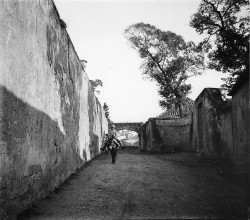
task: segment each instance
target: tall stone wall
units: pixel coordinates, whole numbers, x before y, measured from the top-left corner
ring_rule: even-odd
[[[241,173],[243,177],[244,176],[248,176],[250,184],[250,100],[249,75],[242,84],[240,88],[236,89],[238,90],[232,93],[232,115],[233,137],[233,160],[237,171]]]
[[[236,177],[239,182],[243,182],[250,183],[250,117],[249,119],[250,111],[250,107],[249,72],[241,76],[230,93],[232,96],[232,100],[227,102],[222,100],[220,90],[213,88],[205,88],[195,101],[195,106],[193,116],[193,125],[192,142],[193,148],[197,150],[198,154],[215,158],[221,161],[227,161],[230,165],[230,170],[228,166],[226,172],[231,172],[230,175]]]
[[[195,105],[193,115],[193,123],[192,144],[192,148],[196,150],[198,154],[212,157],[218,159],[232,160],[232,122],[232,109],[231,102],[227,102],[223,101],[220,90],[215,88],[205,88],[202,92],[195,100]]]
[[[140,128],[139,135],[139,147],[140,151],[154,152],[161,153],[165,153],[183,151],[188,151],[192,150],[191,146],[191,133],[192,127],[191,121],[192,123],[191,117],[187,117],[187,118],[167,120],[154,118],[150,119]]]
[[[44,196],[62,182],[86,162],[98,154],[103,135],[108,130],[108,124],[100,105],[93,92],[87,76],[77,55],[67,32],[60,21],[59,15],[52,0],[25,0],[21,1],[17,0],[8,1],[0,0],[0,129],[0,215],[3,207],[8,212],[14,215],[38,199]]]

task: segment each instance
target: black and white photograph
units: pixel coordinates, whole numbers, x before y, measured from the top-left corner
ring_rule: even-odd
[[[107,220],[208,219],[250,220],[250,105],[249,62],[250,22],[249,17],[250,5],[249,0],[0,0],[0,220]]]

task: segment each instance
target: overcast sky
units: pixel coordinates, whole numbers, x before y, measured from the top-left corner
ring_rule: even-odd
[[[60,15],[67,25],[67,30],[78,54],[81,59],[87,60],[87,66],[86,71],[90,79],[101,79],[104,87],[100,88],[101,93],[97,96],[102,105],[105,101],[109,105],[111,119],[115,122],[145,122],[148,118],[157,116],[164,111],[158,104],[159,96],[157,92],[157,88],[154,82],[145,81],[142,77],[140,69],[141,60],[138,55],[128,44],[123,34],[124,30],[131,25],[140,22],[148,23],[157,27],[164,31],[171,31],[183,36],[185,40],[190,41],[198,42],[202,39],[189,24],[190,18],[197,10],[200,0],[149,0],[145,1],[141,0],[123,0],[109,1],[105,0],[93,1],[80,0],[76,1],[70,0],[55,0],[56,5]],[[194,100],[205,87],[218,87],[222,84],[221,77],[225,77],[225,75],[212,71],[207,71],[201,76],[190,79],[192,86],[192,93],[188,96]]]

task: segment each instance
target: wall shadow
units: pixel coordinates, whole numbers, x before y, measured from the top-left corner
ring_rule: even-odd
[[[64,135],[59,128],[58,123],[45,113],[33,107],[16,96],[4,86],[0,86],[0,125],[1,129],[0,150],[0,217],[6,215],[14,216],[29,206],[40,198],[46,195],[65,180],[72,173],[78,168],[82,166],[84,162],[80,157],[78,149],[79,147],[78,138],[76,135],[79,131],[68,132]]]

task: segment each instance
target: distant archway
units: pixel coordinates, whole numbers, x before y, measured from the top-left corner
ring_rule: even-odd
[[[114,123],[115,127],[115,128],[117,131],[120,130],[129,130],[134,131],[138,133],[140,128],[143,124],[142,122],[127,122],[123,123]]]
[[[115,126],[116,131],[119,132],[120,130],[124,130],[133,131],[137,133],[138,135],[138,145],[137,144],[133,146],[138,146],[139,148],[140,143],[139,132],[140,127],[143,125],[143,122],[121,122],[119,123],[113,123]]]
[[[139,147],[139,137],[138,132],[133,130],[124,128],[124,129],[117,130],[117,138],[122,142],[123,146],[129,147],[127,146]]]

